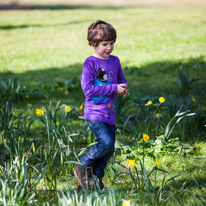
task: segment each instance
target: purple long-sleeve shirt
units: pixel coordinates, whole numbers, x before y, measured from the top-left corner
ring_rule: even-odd
[[[92,56],[88,57],[83,64],[83,68],[81,78],[81,84],[83,92],[86,98],[85,100],[84,119],[89,120],[98,120],[103,121],[111,125],[116,124],[116,107],[118,88],[117,90],[117,85],[122,83],[127,84],[126,80],[122,71],[120,62],[117,56],[110,55],[108,59],[102,59]],[[98,86],[94,85],[95,79],[101,80],[102,77],[103,82],[108,82],[105,84],[100,81]],[[97,101],[95,101],[93,97],[97,97],[100,99]]]

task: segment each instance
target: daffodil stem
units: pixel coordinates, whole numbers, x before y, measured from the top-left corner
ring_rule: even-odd
[[[143,141],[143,169],[144,167],[144,145],[145,143],[143,139]]]
[[[143,139],[143,162],[142,175],[142,182],[144,182],[145,173],[144,160],[144,147],[145,141]]]
[[[147,134],[150,134],[149,129],[150,129],[150,125],[152,120],[153,115],[154,116],[161,104],[162,103],[160,103],[154,112],[149,120],[149,123],[148,123],[146,131],[147,131]]]
[[[48,139],[49,143],[48,141],[49,144],[49,148],[50,146],[50,140],[49,127],[48,121],[47,114],[45,115],[46,117],[46,123],[47,131]]]
[[[155,194],[156,182],[157,172],[157,168],[155,172],[155,177],[153,191],[153,206],[155,206]]]

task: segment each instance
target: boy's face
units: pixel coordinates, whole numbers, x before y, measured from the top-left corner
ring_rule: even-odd
[[[103,41],[98,44],[98,46],[94,47],[93,45],[92,47],[95,51],[94,56],[102,59],[108,59],[109,55],[110,55],[114,48],[114,40],[110,41]]]

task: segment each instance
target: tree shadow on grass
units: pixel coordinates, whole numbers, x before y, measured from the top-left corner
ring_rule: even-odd
[[[19,74],[9,73],[2,75],[2,77],[14,77],[19,79],[20,86],[28,91],[32,91],[31,99],[29,98],[30,103],[40,105],[48,103],[46,97],[48,97],[55,105],[59,101],[64,101],[65,105],[67,103],[73,106],[80,104],[84,101],[84,96],[82,92],[80,84],[81,64],[72,65],[60,68],[56,67],[47,69],[42,69],[31,71],[24,72]],[[28,104],[28,100],[25,99],[25,104]],[[24,102],[21,103],[24,104]]]
[[[49,4],[33,4],[29,5],[17,3],[12,3],[14,4],[0,4],[0,10],[73,10],[78,9],[78,10],[82,9],[93,10],[115,10],[128,8],[132,8],[135,6],[121,6],[103,5],[99,5],[101,6],[95,5],[80,4],[75,5],[63,4],[53,4],[55,5]],[[137,7],[144,7],[146,6],[140,5]]]
[[[156,62],[145,65],[140,68],[134,67],[129,67],[123,68],[124,73],[128,82],[130,95],[135,98],[136,97],[142,98],[147,96],[150,97],[159,96],[165,94],[177,93],[180,91],[180,87],[178,84],[178,73],[180,72],[189,73],[188,80],[195,79],[200,79],[195,83],[190,85],[191,92],[194,89],[197,93],[202,103],[205,105],[206,95],[206,63],[201,56],[200,58],[184,60],[180,60],[176,62],[168,61],[160,62]],[[72,83],[73,85],[68,93],[76,102],[81,102],[84,100],[84,96],[81,90],[80,81],[80,77],[82,68],[82,64],[78,63],[76,64],[70,65],[60,68],[44,68],[36,70],[28,71],[21,73],[0,73],[1,77],[15,77],[19,79],[22,87],[25,86],[30,89],[34,89],[38,91],[41,97],[47,95],[53,98],[57,101],[57,99],[64,99],[68,98],[67,94],[62,89],[58,90],[58,84],[61,87],[66,88],[68,81],[73,77]],[[46,86],[51,88],[45,91]]]
[[[129,85],[132,89],[132,93],[137,95],[135,96],[153,96],[162,94],[177,93],[181,89],[178,83],[179,79],[179,73],[181,72],[188,76],[188,81],[191,81],[193,79],[200,79],[196,82],[197,84],[192,85],[192,82],[189,83],[191,88],[187,88],[192,90],[192,86],[193,87],[197,86],[198,82],[201,88],[205,88],[203,87],[206,86],[206,62],[204,61],[204,57],[200,57],[195,59],[181,60],[175,62],[171,61],[155,62],[148,64],[144,65],[141,67],[135,67],[125,68],[124,72],[127,77],[127,82],[128,80]],[[202,98],[206,98],[206,91],[201,89]],[[184,82],[185,84],[188,82]]]
[[[206,178],[203,176],[206,174],[202,174],[201,176],[196,177],[193,175],[190,177],[186,178],[176,179],[175,182],[170,181],[170,183],[164,188],[170,190],[169,188],[175,188],[176,191],[179,191],[176,196],[179,199],[184,200],[185,198],[194,199],[198,196],[195,195],[199,195],[202,196],[202,191],[201,191],[203,188],[203,193],[206,194],[204,188],[206,184]],[[197,171],[198,169],[199,168],[194,168],[194,171]],[[190,197],[192,196],[193,198]],[[197,198],[196,200],[198,200]]]
[[[0,26],[0,30],[7,30],[18,29],[22,29],[36,27],[58,27],[70,25],[75,24],[75,25],[83,23],[85,21],[70,21],[72,22],[68,22],[63,24],[51,24],[47,25],[41,24],[29,24],[13,25],[8,25]]]

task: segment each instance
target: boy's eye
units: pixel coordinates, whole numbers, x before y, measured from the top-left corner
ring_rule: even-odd
[[[110,43],[103,43],[102,45],[106,47],[107,46],[109,45],[112,46],[114,45],[114,42]]]

